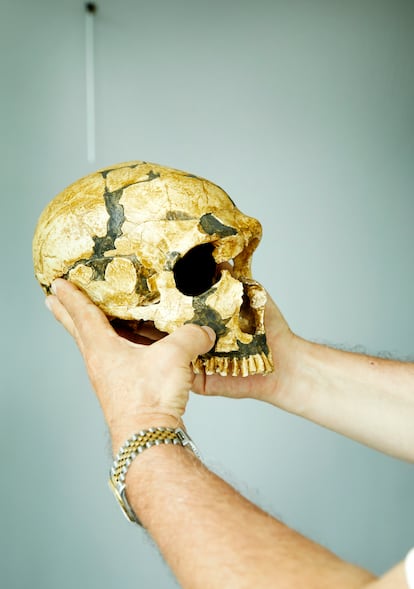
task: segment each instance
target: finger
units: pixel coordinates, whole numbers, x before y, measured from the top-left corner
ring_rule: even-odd
[[[155,343],[154,346],[168,346],[179,351],[181,360],[186,364],[190,364],[196,357],[209,351],[212,347],[216,338],[215,332],[209,327],[203,326],[203,327],[193,324],[187,324],[177,329],[171,334],[163,339]]]
[[[70,335],[76,339],[77,335],[76,329],[72,320],[69,314],[66,310],[64,306],[60,303],[57,297],[50,294],[45,300],[46,307],[51,311],[54,316],[64,327],[70,334]]]
[[[223,396],[235,398],[244,398],[249,396],[256,386],[262,384],[257,380],[261,375],[253,375],[248,377],[236,376],[223,376],[219,374],[208,375],[202,374],[197,374],[192,385],[192,391],[198,394],[209,396]]]
[[[52,290],[72,320],[75,330],[75,336],[83,348],[96,348],[103,345],[106,341],[109,335],[112,337],[115,333],[104,313],[83,293],[74,285],[68,281],[61,279],[56,279],[52,286]]]

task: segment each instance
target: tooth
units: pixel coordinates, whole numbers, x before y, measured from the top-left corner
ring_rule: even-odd
[[[272,365],[269,359],[265,353],[264,352],[260,353],[264,363],[265,369],[265,373],[272,372]]]
[[[223,357],[222,359],[221,357],[220,368],[220,373],[222,376],[226,376],[228,375],[229,361],[228,357]]]
[[[270,373],[274,370],[270,350],[268,354],[264,352],[250,356],[241,358],[233,357],[222,357],[214,356],[207,359],[197,358],[193,361],[193,369],[195,374],[201,374],[212,375],[217,373],[223,376],[231,375],[236,376],[240,375],[245,377],[249,375],[260,374],[264,375]]]
[[[249,371],[247,358],[245,357],[244,356],[241,360],[241,376],[245,377],[249,375]]]
[[[232,376],[238,376],[239,372],[239,361],[237,358],[233,358],[232,361],[233,366],[232,369]]]
[[[193,370],[195,374],[199,374],[204,372],[204,369],[202,361],[198,358],[197,357],[195,361],[193,361]]]
[[[213,372],[216,373],[219,371],[219,359],[218,357],[214,357],[213,360],[214,360],[213,367]]]
[[[216,359],[215,357],[215,372],[220,373],[222,368],[222,359],[221,357],[217,357]]]
[[[262,358],[260,354],[256,354],[255,357],[256,362],[257,372],[258,373],[260,374],[265,372],[265,366]]]
[[[214,357],[210,358],[209,358],[206,364],[206,373],[210,375],[214,374],[215,372],[215,361]]]
[[[255,360],[255,356],[249,356],[248,359],[248,370],[250,375],[256,374],[257,370],[257,366]]]

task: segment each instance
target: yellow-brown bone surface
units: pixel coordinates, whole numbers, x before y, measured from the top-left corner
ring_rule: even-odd
[[[100,170],[73,183],[51,201],[40,216],[33,240],[33,257],[36,278],[47,293],[54,278],[63,277],[78,285],[110,318],[132,321],[152,321],[159,330],[169,333],[188,322],[212,326],[218,336],[213,350],[194,361],[194,370],[198,372],[240,375],[265,374],[273,370],[271,355],[266,342],[264,323],[265,289],[251,277],[251,258],[261,238],[261,227],[258,221],[241,213],[227,194],[214,183],[185,172],[142,161],[131,161]]]

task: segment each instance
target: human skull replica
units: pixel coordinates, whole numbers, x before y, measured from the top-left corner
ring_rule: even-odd
[[[72,281],[98,305],[110,319],[116,318],[135,322],[150,321],[161,331],[169,333],[186,322],[211,326],[217,334],[216,344],[210,352],[193,360],[194,371],[198,373],[229,375],[265,374],[273,370],[271,355],[266,342],[264,326],[265,289],[251,278],[251,258],[261,238],[261,226],[258,221],[241,213],[223,190],[211,182],[187,173],[147,162],[133,161],[100,170],[72,184],[50,202],[39,219],[33,242],[35,275],[45,292],[49,294],[52,281],[60,276]]]

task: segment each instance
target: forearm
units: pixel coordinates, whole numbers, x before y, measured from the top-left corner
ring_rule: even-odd
[[[183,589],[196,589],[270,587],[292,588],[302,586],[308,588],[358,588],[373,579],[372,575],[359,568],[344,562],[325,549],[300,535],[267,514],[245,499],[230,486],[210,471],[187,450],[173,446],[159,446],[143,453],[133,462],[127,476],[127,491],[129,502],[158,545],[165,559],[176,575]]]
[[[289,377],[270,401],[290,411],[379,450],[400,458],[414,461],[414,364],[386,360],[338,350],[296,338],[292,356]]]

